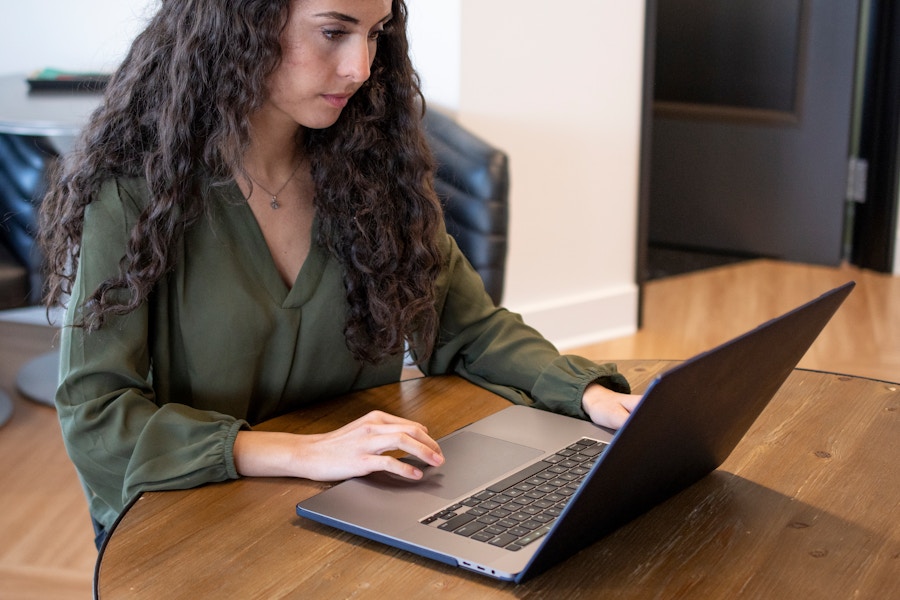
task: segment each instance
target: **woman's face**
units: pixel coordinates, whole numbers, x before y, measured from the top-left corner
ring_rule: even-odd
[[[391,17],[391,0],[293,0],[286,26],[281,38],[282,61],[268,80],[268,96],[262,110],[270,112],[271,117],[309,128],[318,129],[329,127],[336,122],[348,100],[369,78],[371,66],[375,56],[379,34]]]

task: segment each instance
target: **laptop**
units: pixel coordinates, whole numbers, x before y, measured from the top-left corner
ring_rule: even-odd
[[[296,505],[298,515],[448,564],[502,580],[523,582],[601,538],[691,485],[721,465],[771,399],[855,285],[851,281],[724,344],[677,365],[653,381],[623,427],[615,433],[585,421],[519,405],[512,406],[439,439],[446,460],[439,468],[417,464],[426,474],[420,481],[406,480],[383,472],[342,482]]]

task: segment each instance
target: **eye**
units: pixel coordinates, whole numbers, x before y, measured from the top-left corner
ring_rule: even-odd
[[[377,41],[385,32],[386,31],[382,29],[371,32],[368,37],[372,41]]]
[[[329,40],[336,41],[340,39],[348,33],[347,31],[340,29],[323,29],[322,34],[325,38]]]

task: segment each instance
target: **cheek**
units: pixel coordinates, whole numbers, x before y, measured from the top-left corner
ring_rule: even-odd
[[[303,63],[295,59],[288,58],[284,58],[276,71],[273,73],[268,82],[268,87],[270,95],[274,97],[294,95],[298,91],[303,88],[308,70],[304,67]]]

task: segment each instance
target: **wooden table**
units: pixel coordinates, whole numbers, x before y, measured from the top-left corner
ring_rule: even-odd
[[[796,370],[720,470],[551,570],[520,586],[495,581],[297,518],[294,504],[325,487],[310,481],[272,478],[239,480],[186,491],[146,493],[129,509],[113,531],[95,572],[95,594],[101,598],[347,598],[517,598],[881,598],[896,597],[900,586],[900,385],[826,373]],[[261,429],[307,432],[330,430],[376,407],[422,421],[437,438],[507,405],[505,401],[454,376],[409,381],[363,392],[267,422]],[[640,391],[653,376],[673,363],[665,361],[622,361],[618,365]]]

